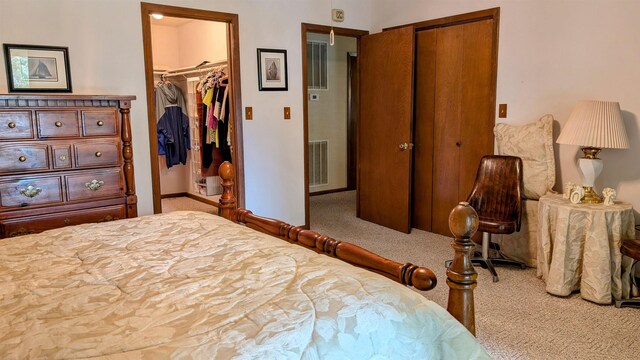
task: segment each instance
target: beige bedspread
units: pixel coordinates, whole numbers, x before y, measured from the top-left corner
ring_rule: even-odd
[[[381,276],[205,213],[175,212],[108,223],[75,226],[22,237],[0,240],[0,357],[4,359],[42,358],[59,359],[98,357],[116,359],[201,358],[249,358],[253,359],[296,358],[309,359],[346,358],[475,359],[488,357],[472,335],[442,308],[414,292]]]

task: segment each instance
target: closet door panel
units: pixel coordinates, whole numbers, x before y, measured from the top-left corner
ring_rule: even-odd
[[[432,222],[433,163],[434,139],[435,95],[436,47],[437,29],[416,32],[415,97],[414,146],[412,204],[412,227],[431,232]]]
[[[464,53],[463,40],[464,32],[463,25],[437,28],[436,69],[434,144],[435,152],[433,178],[433,202],[432,231],[449,237],[448,217],[451,210],[461,198],[458,191],[460,154],[460,147],[465,145],[461,144],[460,133],[462,114],[462,105],[463,74],[461,71],[464,60]]]
[[[411,149],[400,149],[401,144],[410,144],[412,140],[413,101],[414,33],[413,27],[406,27],[363,37],[361,41],[360,72],[360,118],[358,142],[358,200],[359,216],[363,219],[403,232],[409,232],[410,228],[411,156]]]
[[[464,25],[464,46],[465,52],[464,65],[461,72],[465,82],[462,91],[462,125],[460,129],[461,148],[459,170],[459,191],[461,200],[466,199],[472,190],[480,160],[484,155],[493,154],[494,146],[493,128],[495,123],[495,105],[493,86],[492,42],[493,20],[484,20]]]

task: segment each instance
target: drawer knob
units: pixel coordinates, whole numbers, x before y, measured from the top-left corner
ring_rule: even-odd
[[[36,196],[42,192],[42,189],[37,187],[35,187],[32,185],[28,185],[26,188],[22,189],[20,189],[20,193],[24,196],[31,198],[32,198]]]
[[[17,159],[21,162],[24,162],[28,159],[24,156],[21,156]]]
[[[55,123],[56,128],[57,127],[62,127],[63,124],[61,123],[63,122],[57,121]]]
[[[16,126],[15,122],[9,122],[8,125],[8,127],[12,129],[16,127]]]
[[[104,181],[101,181],[94,179],[90,182],[85,183],[85,187],[90,190],[92,191],[96,191],[100,189],[104,184]]]
[[[102,153],[98,151],[98,152],[95,153],[96,158],[97,157],[101,157],[102,155]]]
[[[59,158],[59,160],[63,161],[67,160],[67,156],[65,155],[60,155]]]
[[[103,126],[104,124],[105,123],[101,120],[100,120],[98,121],[97,122],[97,126]]]

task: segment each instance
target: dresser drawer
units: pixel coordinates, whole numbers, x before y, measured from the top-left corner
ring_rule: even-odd
[[[0,221],[0,237],[12,237],[29,234],[38,233],[47,230],[73,225],[88,223],[103,222],[122,219],[126,218],[126,209],[125,205],[116,205],[107,207],[55,213],[46,215],[16,218]]]
[[[84,136],[113,136],[118,134],[117,118],[117,114],[115,110],[106,110],[104,111],[82,111],[82,127]]]
[[[61,203],[63,202],[61,177],[35,177],[18,180],[12,180],[4,182],[0,182],[0,209],[4,208],[23,207],[37,205]]]
[[[38,134],[40,138],[74,137],[79,137],[79,130],[78,111],[60,111],[36,111],[38,130]]]
[[[30,139],[34,138],[33,126],[31,116],[31,112],[27,111],[15,112],[0,112],[0,140],[9,140]]]
[[[88,200],[102,198],[124,196],[124,180],[119,167],[112,169],[91,171],[65,176],[66,180],[67,198],[68,201]]]
[[[80,168],[84,167],[109,166],[119,165],[121,157],[120,152],[120,146],[119,142],[115,140],[111,141],[100,141],[94,140],[90,142],[82,142],[74,144],[76,160],[76,167]]]
[[[53,145],[51,146],[53,157],[53,169],[68,169],[72,167],[71,145]]]
[[[49,165],[48,146],[45,144],[14,144],[0,145],[0,173],[4,173],[22,171],[30,171],[49,170]]]

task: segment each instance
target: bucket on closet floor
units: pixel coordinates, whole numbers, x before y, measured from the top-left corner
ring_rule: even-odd
[[[218,176],[209,176],[211,177],[206,177],[206,195],[208,196],[222,194],[221,178]]]

